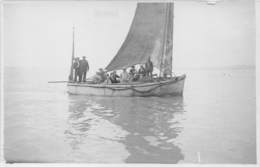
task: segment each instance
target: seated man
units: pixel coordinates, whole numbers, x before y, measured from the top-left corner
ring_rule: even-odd
[[[143,65],[141,65],[138,71],[139,77],[141,79],[143,79],[146,73],[145,69]]]
[[[93,82],[96,83],[103,83],[107,78],[106,72],[105,72],[101,67],[97,73],[96,71],[96,74],[93,78]]]
[[[130,75],[134,75],[136,72],[135,66],[131,66],[131,68],[129,72]]]
[[[127,72],[125,67],[123,70],[123,71],[120,76],[120,81],[123,82],[128,82],[129,78],[129,74]]]
[[[132,66],[129,72],[131,82],[132,81],[136,81],[138,76],[137,73],[136,68],[135,70],[135,66]]]
[[[116,71],[113,71],[110,75],[109,80],[110,78],[111,83],[119,83],[120,81],[116,78],[120,78],[116,73]]]

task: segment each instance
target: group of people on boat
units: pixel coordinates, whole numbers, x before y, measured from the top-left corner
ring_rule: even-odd
[[[140,81],[151,80],[152,79],[153,65],[153,64],[149,58],[148,61],[144,64],[146,65],[141,65],[138,70],[134,67],[136,66],[131,66],[131,68],[127,71],[126,67],[125,69],[124,67],[123,70],[121,74],[119,76],[114,70],[108,77],[108,82],[111,83],[122,83],[135,82]]]
[[[131,66],[129,70],[126,69],[128,68],[123,68],[123,70],[119,76],[116,71],[113,71],[109,73],[101,68],[99,70],[91,79],[91,83],[119,83],[124,83],[142,81],[152,80],[153,74],[153,64],[149,57],[147,61],[144,65],[140,65],[139,69],[137,70],[135,66]],[[74,78],[74,82],[86,82],[86,75],[89,70],[89,66],[88,61],[87,61],[85,56],[83,56],[82,59],[76,58],[75,57],[73,62]]]
[[[87,61],[85,56],[83,56],[82,59],[81,59],[77,57],[75,58],[73,63],[74,75],[74,82],[86,82],[86,77],[87,73],[89,70],[89,66],[88,61]]]

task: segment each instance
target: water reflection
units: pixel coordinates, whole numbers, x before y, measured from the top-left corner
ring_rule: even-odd
[[[94,162],[107,162],[106,160],[110,158],[114,159],[114,163],[118,162],[139,163],[176,163],[179,161],[185,159],[175,140],[178,135],[182,130],[181,121],[184,115],[183,100],[181,97],[167,97],[163,98],[153,97],[146,98],[140,97],[131,98],[113,97],[105,97],[69,96],[70,101],[70,105],[69,109],[70,115],[68,119],[68,128],[65,133],[73,151],[83,147],[84,143],[89,142],[90,138],[100,142],[100,145],[95,145],[95,147],[106,147],[106,141],[113,141],[114,144],[109,143],[111,149],[106,153],[102,152],[102,157]],[[93,152],[92,156],[99,155],[101,152]],[[119,162],[115,159],[120,156],[121,158]],[[115,152],[115,151],[120,145],[121,149]],[[88,148],[85,148],[84,152],[89,152]],[[100,148],[95,151],[104,151]]]
[[[69,106],[69,112],[71,113],[69,118],[68,120],[68,124],[70,125],[69,129],[65,131],[65,135],[66,134],[68,139],[71,139],[71,143],[70,144],[73,150],[78,149],[78,147],[83,141],[83,140],[87,135],[87,129],[88,131],[90,126],[89,121],[92,119],[83,119],[84,117],[84,113],[86,110],[88,106],[84,101],[79,101],[79,103],[76,103]]]

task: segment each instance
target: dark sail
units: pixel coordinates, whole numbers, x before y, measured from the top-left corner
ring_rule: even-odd
[[[144,64],[150,56],[153,63],[156,68],[160,69],[165,72],[171,70],[171,68],[166,68],[163,66],[171,66],[171,62],[166,62],[171,59],[172,55],[172,35],[173,23],[172,25],[173,17],[173,3],[138,3],[133,21],[128,34],[123,44],[118,52],[106,68],[109,71],[121,69],[125,67],[129,67],[136,64]]]

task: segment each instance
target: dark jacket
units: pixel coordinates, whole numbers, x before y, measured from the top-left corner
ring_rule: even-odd
[[[153,72],[153,63],[151,61],[147,61],[145,65],[145,71],[148,72]]]
[[[79,63],[79,71],[82,72],[87,72],[89,69],[89,65],[87,60],[83,59],[84,60],[80,60]]]
[[[73,65],[73,69],[78,69],[79,67],[79,61],[74,61]]]
[[[136,69],[135,68],[131,68],[129,72],[129,75],[134,76],[136,73]]]
[[[112,73],[109,78],[110,78],[111,82],[114,83],[118,83],[119,81],[118,82],[117,78],[121,78],[116,74]]]

